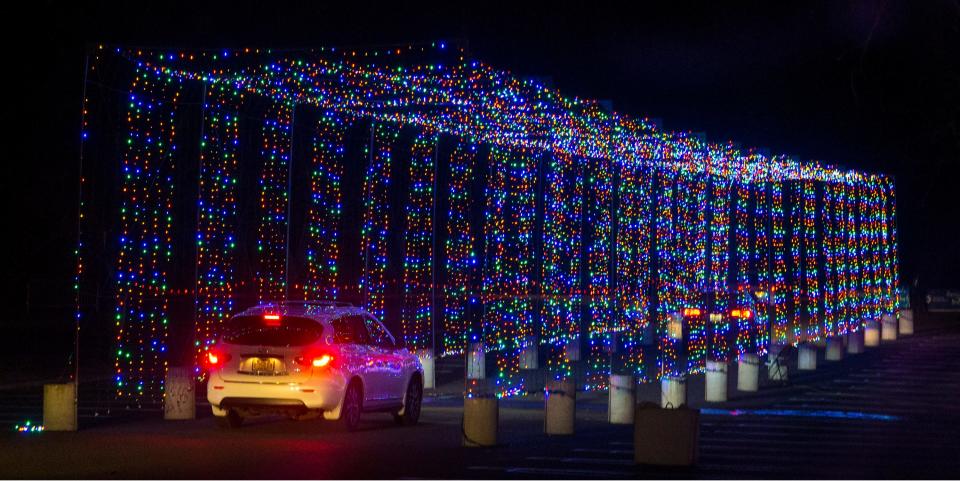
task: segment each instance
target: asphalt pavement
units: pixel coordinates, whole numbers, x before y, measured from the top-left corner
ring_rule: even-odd
[[[35,386],[13,386],[0,391],[0,477],[9,478],[785,478],[956,478],[960,471],[960,315],[942,315],[918,323],[918,333],[833,364],[825,361],[821,350],[817,371],[799,372],[791,365],[790,384],[779,385],[764,381],[758,393],[740,393],[732,389],[730,402],[708,405],[702,401],[702,375],[692,378],[689,389],[692,405],[701,409],[700,460],[694,468],[662,468],[632,464],[633,426],[610,426],[606,421],[606,393],[578,393],[576,435],[547,437],[543,432],[543,402],[538,396],[501,401],[499,447],[480,449],[460,447],[462,400],[448,389],[440,389],[426,402],[419,426],[398,428],[388,414],[367,414],[359,431],[345,434],[324,421],[295,421],[274,417],[255,418],[237,430],[219,430],[202,405],[197,420],[164,422],[157,406],[120,412],[93,383],[81,389],[81,431],[74,433],[45,432],[34,434],[13,433],[12,424],[39,416],[42,392]],[[656,400],[657,384],[646,385],[640,392],[643,399]],[[449,362],[437,366],[448,375],[457,368]],[[735,368],[729,381],[735,386]]]

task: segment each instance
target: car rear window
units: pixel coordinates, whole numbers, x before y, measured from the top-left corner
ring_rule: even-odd
[[[323,333],[323,326],[316,321],[307,318],[282,316],[279,320],[267,321],[261,316],[239,316],[230,320],[227,324],[223,340],[228,343],[243,345],[256,345],[278,347],[308,345],[320,339]]]

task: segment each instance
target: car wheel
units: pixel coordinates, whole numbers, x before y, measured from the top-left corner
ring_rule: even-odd
[[[403,414],[395,413],[394,418],[398,424],[410,426],[417,424],[421,411],[423,392],[422,383],[419,377],[414,377],[409,383],[405,397],[404,403]]]
[[[339,425],[345,430],[349,431],[353,431],[358,427],[362,408],[362,392],[358,384],[354,382],[349,385],[345,394],[342,407],[339,421]]]
[[[219,427],[223,429],[229,429],[238,428],[242,425],[243,421],[243,417],[234,410],[227,410],[227,414],[224,416],[215,416],[215,419]]]

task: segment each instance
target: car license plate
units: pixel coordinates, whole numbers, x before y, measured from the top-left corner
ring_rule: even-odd
[[[245,359],[243,368],[240,370],[247,373],[259,375],[273,375],[282,374],[283,369],[283,365],[280,359],[273,357],[252,357]]]

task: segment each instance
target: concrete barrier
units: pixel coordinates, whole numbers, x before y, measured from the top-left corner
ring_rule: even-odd
[[[196,382],[191,368],[183,367],[171,367],[166,370],[163,400],[164,420],[191,420],[196,418],[196,395],[195,388]]]
[[[435,364],[434,349],[422,349],[417,351],[417,355],[421,363],[423,370],[423,389],[434,389],[436,385]]]
[[[78,427],[77,413],[76,384],[72,382],[59,384],[44,384],[43,409],[43,430],[48,431],[76,431]]]
[[[782,344],[771,344],[768,352],[767,371],[769,380],[777,382],[786,382],[789,377],[789,370],[785,353],[788,345]]]
[[[637,406],[634,427],[634,460],[635,464],[677,466],[689,466],[697,463],[699,446],[699,411],[684,407],[677,409],[665,409],[657,407],[654,403],[642,403]]]
[[[914,311],[911,309],[903,309],[898,312],[899,319],[898,330],[899,335],[910,335],[914,334]]]
[[[856,331],[852,331],[847,334],[847,354],[859,354],[864,352],[864,332],[862,327]]]
[[[798,348],[798,370],[805,371],[809,371],[816,370],[817,366],[817,348],[815,344],[801,344]]]
[[[467,355],[467,379],[485,379],[485,351],[482,343],[478,342],[469,343]]]
[[[834,336],[827,339],[826,351],[825,356],[825,360],[834,362],[843,360],[844,347],[843,336]]]
[[[727,401],[728,368],[728,362],[706,361],[705,376],[705,400],[708,402],[723,402]]]
[[[896,341],[898,332],[897,322],[897,318],[890,314],[883,314],[881,318],[881,341]]]
[[[636,378],[631,375],[626,375],[610,374],[610,386],[608,394],[608,421],[612,424],[633,424],[635,411],[636,399]]]
[[[572,379],[551,380],[546,381],[545,398],[545,413],[544,432],[549,435],[574,435],[576,397],[575,384]]]
[[[864,345],[867,347],[877,347],[880,343],[880,331],[877,320],[866,320],[863,328],[864,336]]]
[[[677,408],[687,404],[687,395],[686,376],[681,375],[679,376],[663,376],[661,379],[661,408]]]
[[[492,447],[497,444],[499,411],[498,410],[498,398],[491,396],[468,396],[464,398],[464,409],[462,427],[462,442],[464,447]]]
[[[747,392],[754,392],[758,391],[759,381],[759,357],[755,354],[743,354],[738,360],[738,369],[737,390]]]

